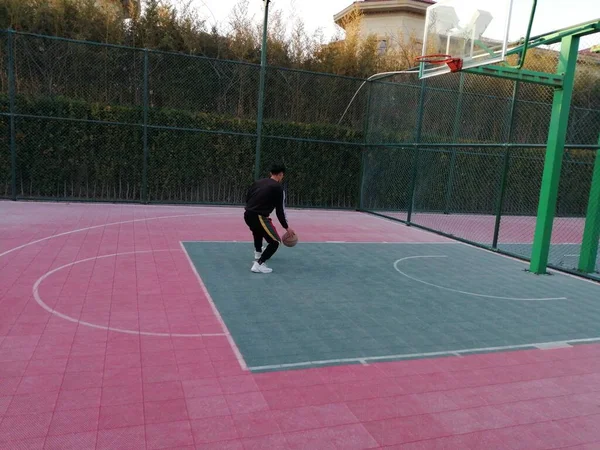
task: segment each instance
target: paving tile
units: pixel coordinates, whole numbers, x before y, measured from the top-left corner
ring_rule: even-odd
[[[107,429],[102,429],[98,431],[97,440],[97,450],[112,450],[122,448],[134,450],[146,450],[146,443],[145,430],[144,426],[125,426],[123,427]]]
[[[284,434],[290,449],[309,448],[317,447],[321,449],[354,449],[377,448],[378,444],[361,423],[329,428],[324,428],[288,433]]]
[[[225,441],[238,438],[238,433],[231,416],[222,416],[220,417],[209,417],[201,419],[196,419],[191,421],[192,429],[196,445]]]
[[[186,401],[188,412],[190,419],[201,419],[205,418],[230,415],[230,409],[227,404],[227,400],[222,396],[213,396],[211,397],[206,397],[186,398]]]
[[[144,402],[144,414],[146,423],[156,423],[187,420],[188,416],[187,408],[185,399],[179,398],[180,399],[165,400],[153,402]]]
[[[134,404],[128,404],[109,406],[104,406],[100,409],[99,424],[99,430],[105,430],[123,427],[133,427],[145,424],[144,411],[144,406],[141,402]]]
[[[58,435],[74,433],[79,433],[97,431],[99,419],[100,409],[98,408],[86,408],[84,409],[61,411],[56,411],[53,415],[49,430],[49,435]]]
[[[96,448],[97,431],[90,431],[92,432],[72,433],[60,435],[51,435],[47,437],[44,447],[44,449],[53,450],[84,450],[88,449],[91,450]]]
[[[177,422],[171,422],[155,424],[146,424],[146,445],[149,450],[159,449],[163,449],[181,446],[194,445],[194,441],[191,426],[189,421],[181,421]]]

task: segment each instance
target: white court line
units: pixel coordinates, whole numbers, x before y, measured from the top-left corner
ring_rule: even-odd
[[[556,342],[543,344],[535,345],[536,348],[544,350],[548,350],[560,348],[566,348],[573,347],[565,341],[558,341]]]
[[[349,244],[372,244],[415,245],[440,245],[438,244],[447,245],[457,245],[462,243],[456,241],[450,242],[415,242],[411,241],[407,242],[378,241],[299,241],[299,243],[310,244],[334,244],[338,243]],[[195,240],[193,241],[181,241],[185,243],[253,243],[253,240]]]
[[[466,291],[458,290],[442,286],[427,282],[411,276],[402,271],[398,267],[398,263],[409,259],[428,258],[445,258],[448,256],[442,255],[438,255],[434,256],[412,256],[399,259],[393,264],[396,271],[408,278],[423,284],[445,290],[472,296],[505,300],[524,301],[539,301],[562,300],[567,300],[567,297],[543,298],[526,298],[508,297],[480,294]]]
[[[499,246],[506,245],[518,245],[523,246],[528,245],[533,246],[533,241],[528,241],[530,242],[499,242],[498,244]],[[550,243],[551,246],[556,246],[554,247],[567,245],[572,246],[578,246],[582,244],[580,243],[575,243],[566,242],[562,243]]]
[[[0,258],[8,254],[28,246],[59,237],[93,229],[116,225],[139,222],[144,221],[186,217],[208,216],[229,215],[234,215],[233,212],[227,213],[210,213],[205,213],[189,214],[181,215],[163,216],[144,218],[124,221],[114,222],[106,224],[102,224],[73,230],[49,236],[15,247],[0,254]],[[235,213],[237,216],[238,212]]]
[[[89,322],[79,320],[59,312],[47,305],[42,299],[39,293],[39,287],[43,281],[51,275],[65,268],[86,262],[106,258],[127,255],[147,253],[179,251],[179,250],[164,249],[160,250],[138,251],[118,253],[93,257],[69,263],[47,272],[38,279],[33,286],[33,296],[37,303],[44,309],[50,313],[68,321],[93,328],[128,334],[167,337],[195,337],[218,336],[224,336],[224,333],[190,334],[168,333],[146,332],[134,330],[123,329],[94,324]]]
[[[231,335],[211,296],[202,279],[185,248],[182,241],[180,242],[180,246],[186,257],[207,299],[225,334],[242,370],[248,371],[248,368],[241,353]]]
[[[600,336],[593,338],[589,338],[564,341],[536,343],[502,346],[464,349],[435,352],[387,355],[383,356],[365,357],[307,361],[295,363],[249,367],[250,371],[279,369],[320,365],[343,363],[369,361],[396,360],[401,360],[411,358],[422,358],[449,355],[457,355],[481,352],[488,352],[506,350],[514,350],[533,347],[544,347],[552,351],[552,345],[570,343],[580,343],[600,341]]]

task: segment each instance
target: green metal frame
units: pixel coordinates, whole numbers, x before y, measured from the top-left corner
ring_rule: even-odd
[[[586,218],[585,227],[582,241],[580,257],[578,269],[583,272],[587,273],[591,273],[595,271],[596,262],[600,237],[600,149],[596,151],[596,155],[589,197]],[[600,146],[600,136],[599,138],[599,148]]]
[[[508,51],[506,55],[521,54],[521,60],[516,67],[508,67],[500,65],[491,65],[465,69],[464,72],[500,78],[522,81],[559,88],[563,86],[565,74],[559,71],[555,74],[525,70],[521,68],[524,62],[525,54],[528,49],[557,43],[568,37],[575,38],[579,38],[591,34],[596,33],[600,31],[600,21],[596,20],[572,27],[567,28],[543,35],[532,38],[523,44]],[[534,12],[535,4],[532,11]]]
[[[531,71],[500,66],[482,66],[463,70],[466,71],[464,72],[499,78],[509,79],[517,81],[521,81],[548,86],[561,87],[563,82],[563,76],[559,74],[548,74],[540,72]]]
[[[464,72],[539,84],[554,87],[552,113],[549,127],[544,168],[530,267],[531,272],[537,274],[545,274],[547,269],[553,222],[556,209],[558,190],[568,124],[580,37],[600,31],[600,21],[597,20],[526,40],[523,44],[511,50],[506,54],[520,54],[520,61],[516,67],[496,66],[484,66],[468,69]],[[556,74],[550,74],[522,69],[527,49],[558,42],[562,44]],[[596,231],[596,219],[597,210],[587,212],[592,218],[586,238],[586,256],[582,253],[580,266],[588,269],[593,250],[594,264],[596,252],[591,241]],[[501,212],[508,159],[507,153],[498,207]],[[493,247],[497,247],[497,236],[499,229],[499,222],[497,218]],[[536,5],[534,1],[528,29],[528,37],[530,31]],[[594,186],[593,196],[600,187]]]
[[[580,38],[600,31],[600,21],[596,20],[531,38],[530,34],[538,0],[533,1],[526,37],[522,44],[508,51],[506,55],[519,54],[519,61],[516,66],[498,65],[488,65],[462,70],[468,73],[513,80],[516,82],[511,113],[514,113],[516,90],[519,81],[554,87],[552,114],[549,127],[544,168],[530,267],[530,271],[536,274],[546,273],[562,163],[566,138]],[[580,269],[589,271],[595,261],[600,231],[600,161],[597,157],[590,200],[582,253],[580,263]],[[528,49],[559,42],[562,44],[556,73],[552,74],[522,69]],[[503,171],[496,209],[496,220],[492,247],[497,248],[501,214],[505,192],[510,159],[510,154],[507,147],[504,157]],[[411,202],[409,206],[407,224],[411,222],[412,205],[415,173],[411,182]],[[449,184],[446,199],[446,211],[450,196]],[[450,184],[454,163],[454,156],[451,163]],[[422,64],[419,64],[419,76],[422,76]]]
[[[534,237],[530,270],[536,274],[545,274],[547,268],[553,223],[556,207],[559,183],[567,131],[574,81],[578,49],[580,40],[579,36],[567,36],[562,39],[560,55],[557,69],[557,73],[564,75],[562,89],[555,89],[551,117],[548,134],[548,141],[541,187],[535,233]]]

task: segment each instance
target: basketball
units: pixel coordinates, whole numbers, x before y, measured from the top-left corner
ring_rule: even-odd
[[[283,235],[282,240],[283,244],[288,247],[293,247],[297,244],[298,240],[298,238],[297,234],[291,234],[287,232]]]

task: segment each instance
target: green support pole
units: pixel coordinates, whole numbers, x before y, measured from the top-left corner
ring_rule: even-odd
[[[268,11],[270,0],[263,0],[265,4],[264,12],[263,29],[261,51],[261,62],[259,88],[258,101],[257,126],[257,133],[255,160],[255,165],[254,176],[255,180],[259,178],[260,174],[260,162],[262,142],[262,134],[263,122],[265,89],[266,77],[267,51],[267,39]]]
[[[359,181],[359,196],[358,209],[363,211],[364,207],[363,201],[364,187],[364,174],[366,162],[366,154],[368,147],[368,138],[369,126],[370,114],[372,83],[371,81],[367,81],[367,99],[366,112],[364,124],[364,140],[365,146],[361,147],[361,163]]]
[[[141,199],[142,203],[148,203],[147,189],[148,183],[148,159],[149,155],[148,146],[148,119],[149,97],[149,57],[148,50],[144,49],[144,63],[143,86],[143,160],[142,183],[142,188]]]
[[[17,200],[17,188],[16,183],[17,175],[16,138],[15,115],[15,101],[16,91],[15,68],[14,41],[14,30],[9,29],[7,42],[8,68],[9,114],[10,142],[11,166],[11,194],[12,200]]]
[[[414,198],[418,173],[419,159],[419,152],[420,154],[418,143],[420,142],[421,136],[424,112],[425,88],[425,80],[421,80],[421,87],[419,99],[417,123],[416,124],[414,139],[415,144],[414,149],[412,165],[413,165],[409,190],[409,198],[407,216],[407,225],[411,224],[413,210]]]
[[[452,142],[456,143],[458,137],[460,125],[460,120],[462,113],[462,106],[464,86],[464,80],[465,74],[461,71],[460,77],[458,97],[453,128],[453,135]],[[452,148],[452,152],[448,177],[446,192],[444,214],[448,214],[449,213],[452,191],[456,161],[456,155],[457,151],[456,148]]]
[[[530,268],[531,272],[537,274],[545,274],[547,266],[552,232],[553,221],[555,213],[562,162],[574,82],[574,79],[580,36],[565,36],[561,42],[561,47],[557,70],[557,74],[564,74],[562,89],[555,89],[554,94],[544,169],[538,207],[538,212],[531,261]]]
[[[586,219],[581,249],[579,264],[579,270],[583,272],[590,273],[595,271],[596,262],[600,235],[600,149],[597,149],[594,168],[588,203]],[[600,145],[600,137],[599,139],[599,147]]]

